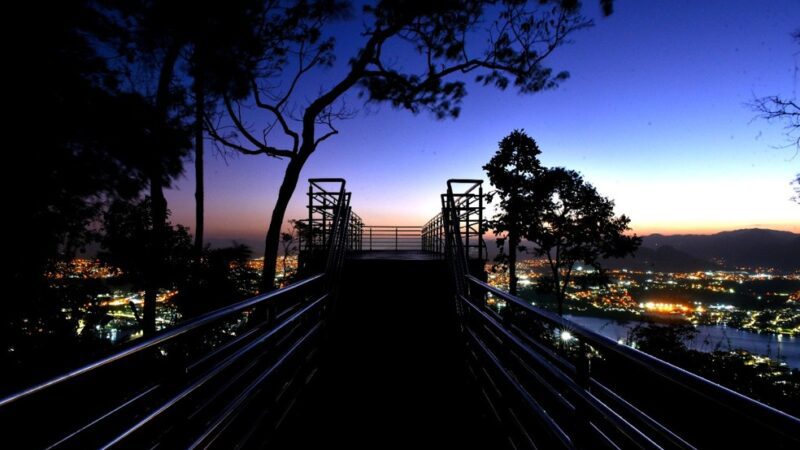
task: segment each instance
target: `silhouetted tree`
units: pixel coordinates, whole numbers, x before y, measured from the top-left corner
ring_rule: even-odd
[[[155,332],[155,309],[156,293],[160,287],[157,280],[161,277],[169,230],[167,223],[167,203],[164,191],[183,170],[183,160],[191,145],[190,137],[191,131],[184,116],[187,109],[187,99],[182,85],[176,81],[181,53],[186,50],[190,42],[185,20],[189,5],[178,2],[164,2],[153,0],[131,0],[124,2],[111,2],[106,14],[123,24],[125,33],[119,38],[116,50],[125,58],[120,60],[122,69],[128,72],[131,81],[129,89],[142,93],[147,96],[153,106],[155,126],[151,129],[152,145],[141,149],[144,155],[144,171],[148,179],[152,230],[149,236],[152,241],[147,247],[149,263],[143,266],[146,271],[143,315],[145,335]]]
[[[12,297],[4,303],[0,328],[0,341],[23,352],[19,339],[36,339],[20,325],[26,321],[56,341],[66,342],[75,329],[65,325],[61,292],[53,292],[51,281],[45,275],[57,261],[71,259],[77,252],[98,239],[96,224],[109,201],[135,197],[145,185],[142,150],[153,144],[151,131],[155,125],[153,105],[140,94],[124,91],[121,72],[101,49],[107,45],[113,45],[124,30],[102,12],[98,2],[73,0],[49,4],[45,14],[38,3],[15,5],[14,23],[26,32],[24,45],[10,45],[8,58],[17,68],[7,72],[11,116],[9,127],[16,136],[25,136],[24,145],[17,151],[7,152],[5,161],[6,207],[14,219],[6,222],[8,255],[14,255],[14,262],[5,273],[8,292],[25,293],[25,298]],[[40,348],[35,355],[44,359],[49,355]]]
[[[135,290],[147,289],[154,285],[164,287],[175,286],[179,281],[187,278],[193,251],[192,241],[187,229],[180,225],[173,226],[169,222],[165,222],[164,237],[160,244],[162,245],[160,270],[155,279],[150,267],[153,250],[148,247],[155,243],[151,235],[157,231],[152,219],[152,201],[148,198],[138,201],[130,202],[118,201],[112,204],[104,214],[102,247],[106,250],[100,253],[100,258],[109,264],[122,269],[125,278]],[[141,325],[144,330],[151,325],[155,328],[155,303],[153,303],[153,324],[148,323],[148,318],[143,315]],[[153,301],[157,292],[154,292]]]
[[[207,117],[214,114],[221,98],[237,101],[249,96],[252,80],[259,75],[262,62],[280,59],[282,52],[278,41],[280,37],[275,28],[276,23],[269,16],[278,6],[278,0],[233,0],[225,3],[224,7],[211,2],[178,1],[187,16],[180,22],[190,48],[186,56],[189,67],[188,71],[192,79],[192,90],[194,99],[193,118],[195,175],[196,225],[194,230],[195,250],[198,256],[203,252],[204,218],[204,145],[205,125],[211,122]]]
[[[558,313],[563,315],[563,303],[573,268],[578,263],[583,263],[601,271],[601,259],[624,257],[633,253],[641,243],[641,239],[635,235],[627,235],[630,219],[624,215],[615,217],[613,201],[600,195],[592,185],[584,181],[580,173],[557,167],[546,169],[541,175],[534,178],[527,211],[528,221],[522,237],[534,244],[533,252],[538,256],[545,256],[550,266],[553,279],[553,288],[558,304]]]
[[[636,348],[649,354],[671,361],[679,360],[688,349],[686,344],[696,336],[698,332],[696,328],[690,324],[678,324],[660,325],[650,322],[635,325],[628,333],[627,340],[627,345],[632,345],[635,343]]]
[[[195,227],[194,246],[195,256],[198,261],[203,252],[204,234],[204,209],[205,203],[204,152],[206,104],[205,69],[206,58],[202,55],[201,44],[196,44],[195,54],[193,58],[194,80],[193,84],[194,102],[194,151],[195,173]]]
[[[289,279],[289,274],[287,270],[289,256],[296,255],[299,249],[298,247],[299,233],[302,231],[296,220],[289,220],[290,229],[281,233],[282,266],[282,274],[281,285],[286,285]]]
[[[168,244],[167,205],[164,191],[183,170],[183,159],[190,147],[189,135],[193,133],[195,152],[196,198],[195,260],[198,264],[203,253],[204,215],[203,132],[207,117],[221,97],[239,99],[248,95],[253,77],[257,76],[259,64],[272,59],[264,51],[275,38],[265,12],[279,2],[268,0],[235,0],[222,7],[212,2],[133,0],[125,2],[110,2],[109,15],[115,16],[124,25],[126,34],[118,40],[117,50],[126,57],[123,64],[134,82],[130,89],[149,93],[154,109],[154,116],[160,125],[152,130],[153,144],[145,149],[148,157],[145,166],[149,181],[153,230],[147,269],[144,312],[145,334],[155,331],[155,296],[160,286],[156,281],[164,270],[162,264]],[[187,96],[190,77],[193,102]]]
[[[494,190],[487,195],[490,201],[495,197],[499,198],[498,213],[486,224],[494,230],[496,236],[506,233],[506,238],[497,237],[497,244],[501,251],[498,255],[498,260],[508,264],[509,278],[509,292],[513,295],[517,295],[517,277],[516,272],[517,252],[520,246],[521,234],[532,214],[528,210],[530,203],[528,199],[532,194],[537,178],[544,171],[537,156],[541,153],[536,142],[522,130],[515,130],[499,142],[498,149],[488,164],[483,167]],[[502,251],[506,239],[508,243],[508,254]]]
[[[796,99],[792,98],[786,98],[775,95],[755,99],[749,106],[758,113],[760,118],[770,121],[776,120],[785,122],[786,135],[789,141],[789,146],[794,146],[797,153],[800,152],[800,105]],[[793,181],[795,195],[792,199],[800,205],[800,173],[798,173]],[[793,38],[800,44],[800,29],[791,34]]]
[[[272,214],[265,241],[265,260],[262,282],[265,289],[272,289],[281,231],[287,206],[294,192],[303,166],[321,143],[338,133],[333,123],[352,114],[343,106],[342,97],[355,89],[369,102],[386,102],[395,107],[416,113],[426,110],[441,118],[458,117],[461,101],[467,92],[463,76],[470,73],[478,84],[504,89],[512,86],[521,93],[531,93],[554,87],[569,76],[566,72],[556,72],[543,65],[544,61],[577,30],[590,26],[592,22],[578,15],[578,2],[574,1],[461,0],[431,1],[384,0],[364,7],[363,43],[342,76],[299,109],[291,100],[298,85],[313,69],[331,67],[334,61],[334,39],[324,35],[331,24],[348,13],[349,3],[327,0],[295,2],[283,15],[292,32],[288,34],[289,53],[296,56],[296,63],[277,67],[254,84],[253,104],[274,116],[261,137],[245,124],[236,105],[226,102],[234,133],[215,132],[214,137],[229,147],[245,154],[260,154],[289,160]],[[284,147],[268,135],[273,128],[281,130],[290,144]],[[401,53],[407,65],[402,68],[394,62]],[[602,1],[606,14],[610,12],[610,1]],[[276,81],[288,77],[287,85]],[[292,126],[293,117],[299,124]]]
[[[192,317],[230,304],[255,294],[252,289],[249,278],[251,273],[245,266],[252,256],[252,252],[248,246],[234,242],[232,246],[215,249],[205,248],[201,264],[195,264],[192,272],[193,280],[182,284],[177,295],[174,300],[186,317]]]

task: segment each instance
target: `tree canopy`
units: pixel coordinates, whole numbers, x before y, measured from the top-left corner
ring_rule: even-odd
[[[499,142],[497,151],[490,161],[483,167],[493,189],[487,196],[489,201],[493,201],[495,197],[499,199],[497,213],[486,225],[493,229],[496,236],[500,236],[507,232],[506,237],[497,237],[497,245],[501,251],[498,256],[499,262],[508,264],[509,276],[509,292],[516,295],[517,290],[516,262],[522,233],[534,212],[528,210],[531,205],[530,198],[536,186],[537,179],[541,176],[544,170],[538,158],[541,152],[536,142],[522,130],[515,130]],[[506,239],[508,242],[508,254],[503,251]]]
[[[508,262],[510,293],[516,294],[516,269],[517,251],[528,249],[521,244],[524,239],[533,244],[533,255],[547,258],[553,278],[553,290],[558,301],[559,313],[562,313],[565,291],[570,282],[574,265],[581,262],[601,270],[602,259],[626,256],[633,253],[642,241],[634,235],[628,235],[630,221],[625,215],[615,216],[613,201],[603,196],[577,172],[560,167],[550,168],[542,166],[538,158],[541,151],[535,140],[521,130],[515,130],[500,141],[497,152],[484,167],[493,189],[488,195],[490,201],[498,197],[497,214],[486,224],[495,231],[500,249],[508,240],[508,255],[499,254],[500,261]]]
[[[550,265],[553,278],[553,288],[557,298],[559,314],[563,314],[563,304],[565,293],[571,279],[573,269],[576,264],[583,263],[601,271],[603,259],[624,257],[632,254],[641,245],[641,239],[635,235],[628,235],[630,219],[626,215],[615,216],[613,201],[603,196],[577,172],[559,167],[546,169],[533,183],[531,195],[528,222],[522,236],[534,245],[533,251],[535,255],[545,257]]]
[[[579,14],[578,1],[467,0],[429,1],[407,0],[384,0],[363,7],[361,42],[343,74],[320,88],[311,99],[297,87],[314,72],[332,67],[336,59],[333,26],[350,12],[350,3],[325,0],[295,2],[283,10],[285,52],[293,57],[274,65],[254,81],[251,98],[244,105],[227,98],[228,124],[209,124],[212,136],[227,147],[249,155],[261,154],[289,160],[267,233],[265,245],[264,288],[270,288],[273,283],[281,230],[287,205],[296,187],[302,167],[322,142],[337,134],[336,121],[350,116],[352,112],[344,103],[345,94],[355,92],[366,102],[384,103],[415,113],[428,111],[438,118],[458,117],[469,79],[480,85],[502,89],[513,88],[523,95],[553,88],[569,77],[567,72],[554,70],[545,64],[548,57],[577,31],[591,26],[592,22]],[[246,122],[241,112],[247,105],[266,111],[273,118],[256,131]],[[605,12],[610,13],[610,2],[604,1]],[[397,58],[402,54],[405,63],[397,64]]]

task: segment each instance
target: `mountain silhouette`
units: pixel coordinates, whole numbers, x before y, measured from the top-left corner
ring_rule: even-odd
[[[657,250],[667,246],[701,260],[712,261],[728,268],[743,267],[769,267],[781,270],[788,271],[800,269],[800,234],[783,231],[753,228],[729,231],[708,235],[674,235],[668,236],[657,234],[643,236],[643,247]]]
[[[644,246],[640,247],[633,258],[629,257],[624,259],[613,259],[607,260],[603,263],[604,267],[611,269],[626,269],[646,271],[651,270],[655,272],[687,272],[707,270],[717,267],[714,263],[708,260],[698,258],[692,255],[677,249],[669,245],[662,245],[656,248],[652,248]]]

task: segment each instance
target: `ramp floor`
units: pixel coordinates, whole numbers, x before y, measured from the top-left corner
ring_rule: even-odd
[[[443,260],[371,259],[349,259],[345,264],[341,294],[332,321],[329,350],[317,378],[288,416],[271,448],[398,448],[504,448],[503,440],[499,439],[474,387],[467,383],[458,338],[452,303],[452,296],[447,290],[448,274]]]

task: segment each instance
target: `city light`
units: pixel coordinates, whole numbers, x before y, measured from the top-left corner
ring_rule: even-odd
[[[615,269],[604,271],[608,276],[608,283],[599,285],[595,282],[571,280],[564,293],[566,311],[579,311],[584,315],[602,316],[611,314],[631,320],[642,320],[643,316],[653,320],[684,321],[693,325],[721,326],[756,332],[800,336],[800,309],[796,306],[800,299],[798,284],[800,272],[781,274],[769,268],[758,267],[729,270],[711,270],[687,272],[663,272],[652,270]],[[550,278],[549,264],[544,259],[527,259],[517,262],[518,286],[523,289],[519,294],[543,309],[554,309],[556,305],[552,294],[540,294],[541,280]],[[495,270],[490,262],[486,267],[489,283],[506,291],[509,285],[508,271]],[[767,289],[767,283],[782,281],[787,290]],[[758,305],[747,303],[747,299],[760,301]]]

